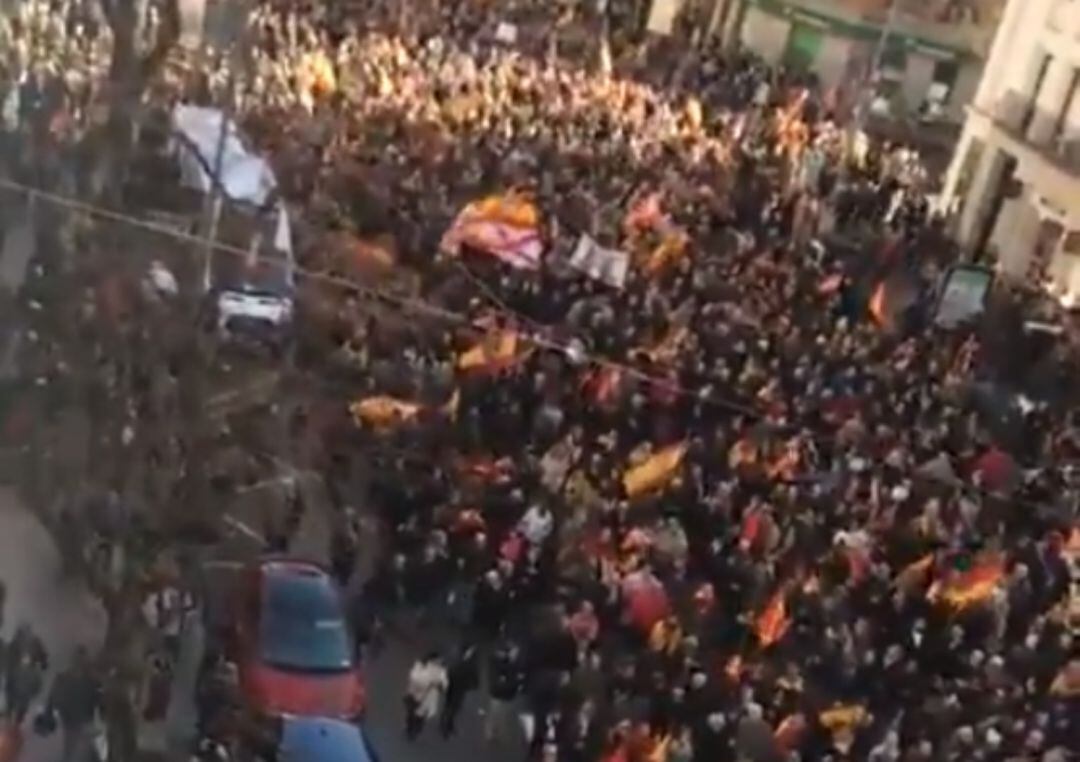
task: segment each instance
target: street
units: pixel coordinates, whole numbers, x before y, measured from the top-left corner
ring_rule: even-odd
[[[61,580],[58,554],[47,532],[7,488],[0,491],[0,576],[8,590],[2,635],[6,641],[21,622],[29,623],[44,641],[50,661],[50,674],[46,682],[46,689],[56,671],[67,663],[77,645],[86,645],[93,654],[100,644],[105,628],[104,613],[78,582]],[[26,743],[19,762],[45,762],[59,758],[59,733],[47,739],[37,737],[29,730],[29,720],[25,730]]]
[[[433,625],[416,625],[399,616],[400,627],[390,634],[384,651],[364,666],[370,704],[364,726],[382,762],[420,762],[436,755],[444,762],[483,762],[487,760],[524,758],[524,747],[489,747],[483,742],[481,709],[486,695],[483,689],[470,695],[460,717],[456,737],[443,740],[435,727],[428,727],[415,743],[408,743],[404,736],[404,711],[403,698],[407,673],[414,659],[424,651],[437,647],[448,659],[458,643],[449,628]],[[328,518],[331,509],[319,484],[312,480],[301,480],[308,509],[290,551],[297,556],[326,563],[330,534]],[[259,550],[251,533],[257,533],[256,513],[245,514],[241,505],[236,505],[233,518],[240,529],[227,545],[230,558]],[[358,574],[360,578],[377,550],[373,534],[367,531],[362,539]]]

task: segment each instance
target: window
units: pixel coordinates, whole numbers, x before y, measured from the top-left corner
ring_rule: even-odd
[[[1044,53],[1039,64],[1036,74],[1033,87],[1027,92],[1023,94],[1025,101],[1025,108],[1024,115],[1019,127],[1020,132],[1026,133],[1035,115],[1035,105],[1038,94],[1042,87],[1048,71],[1051,61],[1051,56]]]
[[[893,71],[902,73],[906,70],[907,62],[907,51],[903,44],[896,43],[892,44],[887,44],[885,48],[882,52],[880,68],[884,71]]]
[[[1065,128],[1067,117],[1077,96],[1077,89],[1080,88],[1080,69],[1073,69],[1069,87],[1058,114],[1056,115],[1054,127],[1051,137],[1052,141],[1056,143],[1062,136]]]
[[[954,86],[959,74],[959,64],[954,60],[940,60],[935,62],[933,70],[932,83],[944,85],[950,91]]]

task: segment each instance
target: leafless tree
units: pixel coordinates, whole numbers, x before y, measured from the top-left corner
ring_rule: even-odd
[[[149,87],[161,71],[181,35],[179,0],[100,0],[102,10],[112,32],[113,44],[108,80],[109,115],[103,130],[102,161],[106,162],[106,188],[114,192],[123,180],[141,112],[140,106]],[[157,9],[159,21],[152,39],[146,40],[151,7]]]

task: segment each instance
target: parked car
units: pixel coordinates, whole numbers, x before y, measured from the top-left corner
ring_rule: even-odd
[[[356,725],[337,720],[306,718],[286,718],[282,724],[279,742],[272,762],[378,762],[378,758],[364,733]]]
[[[366,693],[360,667],[354,660],[354,643],[348,627],[340,591],[331,577],[317,565],[302,560],[262,560],[245,572],[237,592],[228,639],[232,659],[238,666],[241,690],[249,709],[257,714],[273,716],[289,715],[352,719],[360,717],[365,707]]]

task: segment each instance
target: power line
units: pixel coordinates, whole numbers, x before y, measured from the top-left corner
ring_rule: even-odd
[[[25,194],[31,199],[36,198],[89,215],[109,220],[186,242],[208,250],[246,259],[251,258],[248,250],[141,218],[0,177],[0,187]],[[528,342],[540,348],[582,358],[581,362],[617,371],[640,382],[663,387],[678,395],[695,399],[716,406],[733,413],[759,420],[764,417],[762,413],[739,403],[712,395],[702,395],[702,389],[692,389],[677,383],[671,378],[655,376],[634,366],[552,340],[535,331],[524,335]],[[404,311],[432,316],[463,327],[478,330],[468,315],[443,308],[421,298],[407,297],[381,289],[363,285],[349,279],[296,266],[293,272],[304,279],[342,287],[380,301],[396,305]],[[469,272],[470,280],[481,286],[507,316],[516,321],[520,317],[491,294],[487,286]]]
[[[250,252],[244,249],[116,211],[0,177],[0,187],[26,194],[30,198],[40,198],[48,202],[88,214],[201,246],[233,256],[249,258]],[[702,396],[701,389],[695,390],[673,383],[671,379],[653,376],[633,366],[555,342],[534,333],[526,338],[539,347],[566,354],[578,354],[584,361],[600,367],[618,370],[645,383],[660,385],[680,395],[689,396],[751,419],[760,420],[765,417],[761,412],[732,401],[713,396]],[[442,308],[422,299],[404,297],[384,290],[362,285],[343,277],[296,267],[296,274],[306,279],[336,285],[400,307],[405,311],[431,315],[477,331],[481,331],[467,315]],[[967,493],[985,498],[994,497],[993,493],[965,482],[962,488]],[[1042,504],[1013,496],[1012,502],[1034,508],[1042,508]],[[816,433],[811,438],[811,442],[827,442],[832,438]],[[919,479],[918,468],[913,468],[908,475],[913,480]]]

